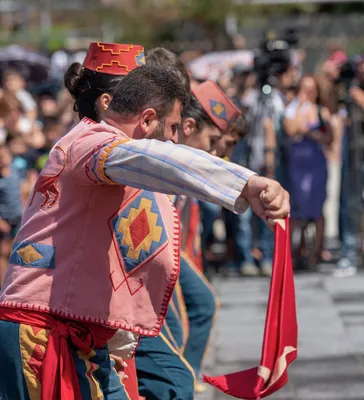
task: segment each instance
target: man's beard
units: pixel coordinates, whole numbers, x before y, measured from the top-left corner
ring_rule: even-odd
[[[165,126],[165,122],[164,121],[160,121],[158,124],[158,125],[151,135],[147,138],[152,139],[154,139],[165,142],[167,140],[164,135]]]

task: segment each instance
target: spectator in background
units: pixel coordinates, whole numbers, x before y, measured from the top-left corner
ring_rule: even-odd
[[[20,135],[25,136],[31,133],[32,127],[32,123],[24,114],[21,107],[21,104],[14,94],[4,91],[0,96],[0,117],[1,129],[0,142],[4,143],[8,134],[11,133]]]
[[[347,112],[341,103],[341,86],[338,82],[341,63],[346,61],[346,56],[341,52],[333,52],[328,60],[323,64],[321,73],[318,76],[321,105],[329,110],[331,114],[330,120],[330,124],[332,128],[333,139],[331,145],[325,148],[325,153],[327,160],[328,171],[327,190],[327,195],[324,208],[325,224],[325,236],[328,240],[339,238],[339,209],[340,187],[342,163],[342,143],[347,121]],[[323,250],[322,255],[322,261],[331,261],[334,256],[327,250]]]
[[[358,81],[356,85],[351,88],[350,93],[352,97],[355,102],[361,109],[364,113],[364,56],[358,60],[357,68],[358,72],[357,77]]]
[[[277,83],[276,88],[271,88],[271,92],[268,94],[263,93],[262,86],[264,82],[260,82],[258,73],[258,86],[253,95],[247,117],[249,129],[247,138],[248,148],[248,163],[249,167],[264,175],[269,167],[271,176],[274,176],[284,187],[285,183],[285,167],[284,160],[280,151],[283,146],[283,128],[282,123],[285,110],[285,97],[288,90],[292,87],[294,75],[292,65],[288,63],[282,65],[277,69],[275,79]],[[271,275],[271,271],[273,252],[273,234],[265,223],[251,214],[253,226],[256,227],[258,243],[258,249],[254,250],[255,256],[259,262],[259,268],[249,263],[249,267],[243,266],[241,273],[249,275]],[[273,156],[275,160],[279,160],[280,164],[275,163],[272,171],[272,165],[267,166],[268,154]],[[267,130],[268,125],[271,129]]]
[[[25,116],[31,121],[35,121],[37,114],[37,106],[35,101],[29,92],[25,91],[26,85],[26,81],[17,71],[13,70],[7,70],[2,77],[2,83],[4,91],[15,96],[17,100],[21,103],[21,106],[24,111]]]
[[[251,222],[251,211],[247,210],[244,214],[238,215],[223,209],[222,213],[225,224],[227,247],[226,261],[228,268],[225,273],[236,271],[239,275],[257,275],[261,272],[256,266],[252,255],[253,237]],[[218,156],[227,158],[236,163],[242,165],[246,162],[246,146],[245,138],[248,132],[248,126],[245,117],[241,116],[232,125],[228,133],[222,136],[216,147]]]
[[[3,91],[3,92],[0,96],[0,125],[1,123],[0,142],[5,142],[7,135],[15,136],[19,135],[23,137],[27,145],[32,148],[38,148],[44,146],[44,137],[42,133],[40,124],[36,121],[29,118],[23,109],[22,104],[12,92]]]
[[[37,172],[32,168],[32,164],[30,162],[28,153],[29,149],[24,140],[21,136],[16,136],[8,135],[6,142],[7,147],[8,147],[13,158],[13,163],[17,170],[18,171],[22,186],[21,187],[21,196],[23,208],[26,205],[27,201],[37,177]]]
[[[290,138],[288,162],[288,186],[291,197],[292,210],[291,215],[291,229],[292,235],[296,228],[301,227],[301,242],[296,255],[300,260],[306,255],[304,245],[304,231],[308,222],[314,222],[316,229],[316,238],[313,253],[310,258],[311,265],[315,266],[320,259],[323,247],[324,233],[324,225],[323,208],[326,196],[327,170],[326,158],[324,152],[324,146],[330,146],[332,139],[332,130],[329,122],[331,116],[328,108],[322,108],[319,102],[319,93],[318,84],[313,76],[304,76],[299,84],[297,97],[288,105],[284,119],[285,131]]]
[[[357,240],[354,227],[355,225],[354,217],[349,203],[352,186],[351,172],[349,168],[349,145],[350,123],[346,123],[345,132],[343,137],[342,148],[341,190],[340,195],[339,224],[339,230],[341,243],[340,256],[337,266],[334,272],[334,276],[339,278],[351,276],[357,273],[357,252],[356,244]],[[350,94],[356,105],[362,111],[355,114],[361,119],[362,132],[364,132],[364,60],[361,56],[358,60],[356,81],[350,90]]]
[[[299,72],[297,68],[290,63],[286,64],[287,65],[282,65],[279,69],[277,75],[277,83],[276,88],[278,93],[281,97],[284,103],[287,104],[287,100],[286,98],[287,94],[296,84],[299,76]]]
[[[75,125],[79,122],[78,117],[74,110],[75,105],[74,100],[70,94],[67,89],[62,89],[58,95],[57,100],[59,108],[59,120],[61,127],[61,134],[62,136],[68,132],[71,128],[71,127]]]
[[[249,109],[253,102],[256,94],[255,88],[256,84],[256,76],[251,66],[237,65],[233,70],[232,84],[235,90],[235,92],[232,97],[234,102],[237,106],[241,107],[243,112],[246,113]]]
[[[251,154],[250,157],[250,164],[256,170],[262,171],[265,166],[266,136],[266,132],[265,127],[269,118],[273,126],[275,132],[277,147],[282,146],[283,132],[282,122],[285,110],[286,98],[287,92],[291,89],[295,82],[294,81],[295,74],[293,72],[294,68],[289,63],[281,66],[276,75],[277,86],[271,90],[270,94],[264,94],[261,89],[262,83],[258,81],[258,89],[255,89],[254,96],[251,100],[249,111],[247,115],[249,126],[249,131],[248,140]],[[281,158],[281,154],[278,154],[278,158]]]
[[[7,135],[6,142],[5,142],[9,149],[13,157],[13,161],[19,172],[22,180],[26,179],[27,173],[30,168],[26,155],[28,151],[28,147],[25,142],[24,138],[20,135],[14,135],[16,136],[11,135]]]
[[[43,129],[44,140],[44,144],[42,147],[35,149],[30,149],[24,156],[27,160],[28,168],[33,169],[39,172],[42,170],[48,158],[49,153],[54,145],[61,137],[61,125],[58,117],[49,117],[44,120]]]
[[[42,122],[47,118],[51,118],[55,117],[56,118],[58,117],[60,113],[59,106],[57,102],[57,98],[56,94],[50,93],[42,93],[38,96],[37,101],[39,110],[38,115],[38,119],[41,123]]]
[[[321,100],[328,108],[331,114],[337,113],[339,109],[340,97],[340,89],[338,85],[338,80],[340,73],[340,63],[343,58],[339,56],[339,61],[337,61],[334,55],[330,59],[326,60],[322,66],[320,74],[318,76],[318,80]]]
[[[0,145],[0,286],[1,288],[7,267],[8,261],[11,251],[13,241],[21,224],[22,212],[21,183],[21,178],[18,170],[13,161],[13,157],[6,143],[5,144]]]
[[[218,140],[215,147],[216,155],[218,157],[223,158],[229,161],[233,161],[232,160],[234,149],[238,142],[246,136],[248,128],[246,118],[242,115],[235,120],[231,123],[228,131]]]
[[[51,62],[51,74],[53,78],[59,81],[63,81],[64,74],[66,71],[71,62],[70,63],[70,58],[71,58],[68,52],[64,49],[59,49],[53,53],[50,60]]]

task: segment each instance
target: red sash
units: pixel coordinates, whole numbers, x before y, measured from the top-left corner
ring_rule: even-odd
[[[297,358],[297,327],[294,282],[290,246],[289,219],[287,218],[282,225],[275,223],[275,239],[273,273],[270,289],[262,351],[261,361],[259,366],[251,369],[226,375],[215,377],[204,376],[204,381],[214,386],[225,393],[238,398],[252,400],[257,400],[268,396],[282,388],[288,382],[287,367]]]
[[[125,389],[130,399],[131,400],[139,400],[140,398],[138,388],[137,374],[135,362],[135,358],[133,356],[130,360],[126,360],[127,367],[125,369],[125,374],[129,377],[123,383],[125,387]]]
[[[201,245],[200,230],[200,214],[198,201],[195,199],[189,199],[188,200],[190,204],[190,217],[188,226],[184,229],[187,229],[187,238],[185,246],[182,250],[186,252],[200,272],[203,272],[202,257]]]
[[[98,325],[67,320],[45,313],[32,311],[0,307],[0,319],[17,323],[50,330],[45,355],[42,363],[41,374],[41,383],[42,387],[41,396],[41,400],[81,400],[82,397],[75,365],[67,340],[69,338],[75,347],[87,354],[91,352],[93,348],[102,348],[115,333],[115,331]]]

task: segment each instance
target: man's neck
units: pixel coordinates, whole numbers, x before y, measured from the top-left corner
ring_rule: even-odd
[[[104,116],[103,120],[109,125],[110,125],[120,130],[124,133],[131,138],[134,138],[135,134],[135,125],[136,127],[135,121],[120,118],[116,116],[114,117]]]

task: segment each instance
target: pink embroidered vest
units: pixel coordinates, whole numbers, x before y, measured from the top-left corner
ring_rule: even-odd
[[[31,195],[23,217],[22,226],[15,240],[9,266],[0,299],[0,306],[30,309],[57,314],[67,318],[98,323],[105,326],[124,329],[140,334],[153,336],[158,334],[162,326],[172,292],[179,274],[179,219],[174,207],[166,195],[109,183],[103,172],[102,164],[113,147],[128,138],[120,131],[108,125],[96,124],[84,119],[54,147]],[[92,172],[99,178],[97,183],[88,178]]]

